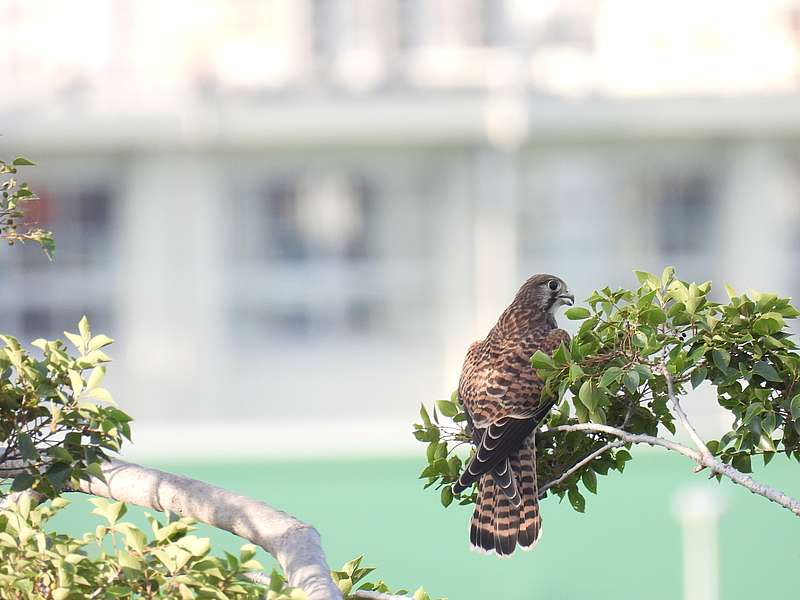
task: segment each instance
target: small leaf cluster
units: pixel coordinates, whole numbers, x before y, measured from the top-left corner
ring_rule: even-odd
[[[421,423],[414,424],[413,434],[417,440],[426,444],[426,464],[418,478],[426,480],[424,488],[434,487],[440,491],[440,501],[444,507],[448,507],[456,498],[461,505],[474,503],[477,499],[474,490],[457,495],[453,491],[453,486],[462,471],[464,461],[456,452],[459,448],[469,444],[472,439],[465,427],[466,416],[455,391],[449,400],[437,400],[430,413],[423,403],[420,410]],[[440,413],[443,418],[440,423]]]
[[[531,364],[544,382],[542,399],[556,406],[535,438],[540,491],[564,497],[581,513],[586,508],[582,489],[597,493],[597,477],[613,470],[621,472],[631,457],[628,446],[603,449],[616,438],[602,433],[563,430],[558,428],[583,423],[605,424],[636,434],[658,435],[660,428],[675,434],[677,417],[671,402],[669,387],[677,397],[706,382],[713,386],[718,404],[731,412],[732,427],[719,439],[706,442],[712,453],[741,471],[749,472],[751,455],[762,454],[766,464],[778,450],[800,461],[800,358],[786,322],[800,315],[788,299],[769,293],[739,294],[727,287],[728,303],[711,300],[711,282],[695,283],[680,280],[670,266],[659,275],[636,270],[639,286],[633,289],[604,289],[593,292],[586,301],[587,306],[567,309],[566,318],[582,322],[569,344],[563,344],[551,355],[538,351],[531,358]],[[455,432],[423,417],[423,423],[415,425],[415,437],[429,444],[425,471],[430,486],[436,483],[443,488],[459,476],[455,469],[446,469],[441,459],[449,454],[456,443],[468,440],[471,433],[457,422]],[[456,415],[463,422],[463,408],[453,399]],[[594,454],[593,458],[579,469],[574,466]]]
[[[800,315],[787,298],[780,298],[776,294],[754,292],[738,295],[728,287],[729,304],[715,306],[700,332],[702,338],[698,345],[704,354],[691,376],[691,384],[697,386],[705,379],[716,387],[718,403],[733,414],[732,428],[719,439],[706,442],[709,449],[723,461],[744,472],[751,472],[750,456],[761,454],[766,465],[778,451],[800,461],[800,357],[786,322]]]
[[[55,244],[52,232],[30,225],[21,223],[25,216],[23,209],[25,202],[39,199],[30,189],[26,183],[18,181],[15,176],[19,167],[35,165],[26,158],[19,156],[9,163],[0,159],[0,239],[6,240],[10,246],[18,242],[31,241],[40,245],[45,254],[52,260],[55,249]]]
[[[362,590],[394,595],[407,595],[409,590],[401,589],[392,591],[384,581],[368,582],[363,581],[375,568],[362,566],[363,554],[346,563],[338,570],[332,571],[332,577],[338,586],[345,600],[356,600],[355,592]],[[429,596],[421,586],[411,597],[415,600],[431,600]]]
[[[39,598],[58,600],[106,598],[245,599],[263,598],[264,589],[246,578],[247,572],[260,571],[262,567],[254,558],[255,546],[243,545],[238,557],[228,553],[222,558],[209,556],[210,540],[193,535],[194,528],[192,520],[182,519],[162,522],[147,514],[152,531],[149,535],[131,523],[119,520],[126,514],[125,504],[98,498],[91,500],[95,507],[92,512],[102,517],[105,523],[79,538],[46,530],[45,524],[57,512],[69,503],[61,497],[32,508],[30,495],[22,494],[17,503],[0,510],[0,596],[10,599]]]
[[[84,316],[78,324],[78,333],[64,333],[74,349],[61,340],[49,341],[40,338],[31,344],[44,355],[39,359],[34,357],[12,336],[0,335],[5,346],[0,349],[0,476],[10,471],[18,473],[11,484],[11,491],[33,490],[52,498],[72,483],[95,476],[102,479],[100,463],[108,458],[108,452],[119,451],[124,438],[130,439],[130,416],[116,407],[108,390],[102,386],[109,357],[102,349],[114,341],[104,335],[93,335],[88,321]]]

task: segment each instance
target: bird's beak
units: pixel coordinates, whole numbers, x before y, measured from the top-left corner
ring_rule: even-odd
[[[563,294],[559,296],[559,299],[563,300],[563,303],[568,306],[572,306],[574,303],[574,295],[572,294]]]

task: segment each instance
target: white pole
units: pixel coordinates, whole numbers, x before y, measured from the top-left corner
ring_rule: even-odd
[[[700,486],[686,489],[677,493],[673,500],[673,513],[681,524],[683,541],[683,600],[719,600],[719,561],[718,522],[725,510],[724,501],[720,493]]]

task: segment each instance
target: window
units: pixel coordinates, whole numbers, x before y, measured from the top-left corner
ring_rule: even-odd
[[[238,195],[233,226],[235,245],[231,268],[230,307],[236,336],[309,338],[323,336],[363,336],[388,331],[407,333],[416,326],[425,328],[434,272],[430,260],[434,223],[430,217],[432,203],[420,192],[401,189],[410,184],[400,171],[387,178],[360,170],[328,169],[317,171],[285,171],[263,180],[246,183]],[[423,318],[413,320],[407,315],[421,311]]]
[[[39,227],[52,230],[56,235],[56,250],[60,266],[87,268],[107,265],[110,261],[110,255],[112,196],[109,188],[99,184],[72,189],[55,185],[32,185],[40,199],[30,202],[27,212],[27,221]],[[32,244],[28,244],[11,254],[10,260],[21,270],[36,270],[44,267],[48,264],[41,261],[41,251]]]
[[[658,185],[656,203],[659,250],[665,254],[707,252],[711,249],[709,228],[712,220],[712,187],[709,179],[701,174],[688,174],[666,175]]]
[[[298,262],[325,259],[352,259],[364,258],[368,255],[367,224],[371,210],[373,192],[369,183],[362,178],[333,175],[323,175],[307,178],[284,176],[269,182],[257,193],[255,205],[244,209],[256,213],[257,229],[243,242],[246,247],[241,249],[246,257],[274,261]]]
[[[56,243],[55,261],[49,262],[36,244],[27,243],[0,253],[0,300],[5,308],[0,318],[1,330],[9,331],[24,343],[40,337],[49,339],[62,338],[64,329],[75,329],[81,316],[87,315],[94,330],[113,335],[113,312],[114,278],[110,276],[114,258],[113,237],[114,219],[114,188],[106,171],[107,165],[89,166],[84,169],[68,162],[61,164],[53,161],[47,169],[52,178],[42,180],[30,179],[31,189],[41,198],[30,202],[25,209],[26,220],[34,226],[53,230]]]

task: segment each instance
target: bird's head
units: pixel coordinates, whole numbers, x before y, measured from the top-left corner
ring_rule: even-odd
[[[516,295],[514,303],[523,305],[553,316],[558,308],[564,305],[571,306],[574,302],[574,297],[570,292],[565,282],[558,277],[547,274],[537,274],[527,280]]]

